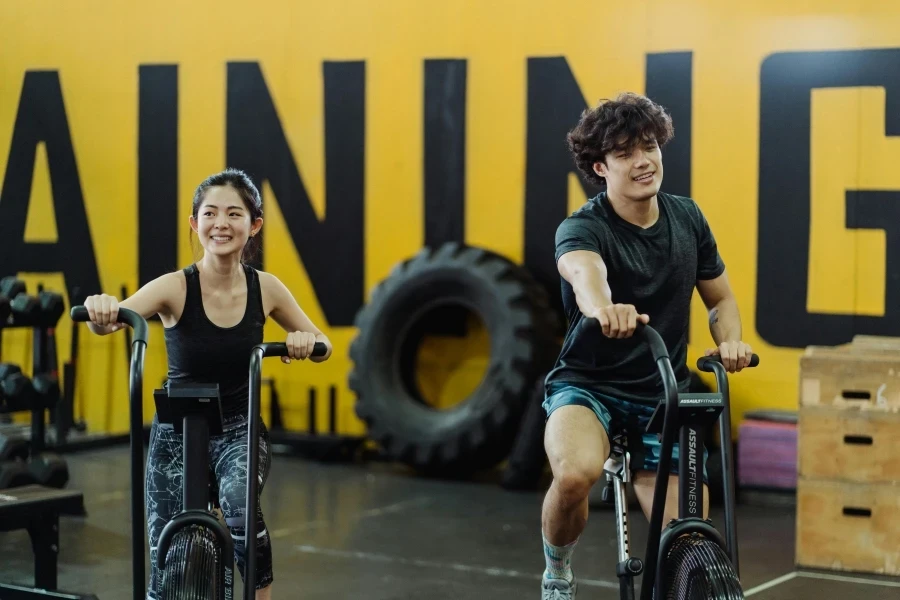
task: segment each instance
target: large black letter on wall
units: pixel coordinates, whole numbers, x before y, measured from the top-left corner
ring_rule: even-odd
[[[648,54],[646,60],[646,96],[664,107],[672,118],[675,136],[662,151],[663,163],[663,180],[660,191],[681,196],[692,197],[691,180],[692,126],[692,52],[674,52],[668,53]],[[687,329],[687,342],[691,341],[689,323]]]
[[[646,96],[663,106],[671,116],[674,125],[675,135],[671,142],[663,149],[664,176],[661,190],[670,194],[691,197],[692,104],[692,52],[678,52],[672,53],[648,54],[646,61]]]
[[[465,232],[465,199],[466,105],[467,64],[465,60],[426,60],[424,74],[424,186],[425,246],[437,247],[446,242],[464,242]]]
[[[138,170],[138,234],[139,287],[161,275],[177,270],[178,224],[187,222],[178,218],[178,67],[174,65],[140,65],[139,70]]]
[[[566,135],[577,123],[587,104],[565,58],[561,57],[528,58],[527,107],[527,159],[525,185],[525,263],[531,272],[548,291],[555,307],[561,311],[560,282],[554,259],[555,233],[558,226],[568,215],[568,176],[577,169],[567,148]],[[590,198],[600,190],[586,182],[578,175],[585,193]]]
[[[26,72],[20,99],[0,200],[0,277],[14,275],[20,272],[63,273],[70,304],[81,303],[86,295],[102,292],[91,237],[58,74],[54,71]],[[43,141],[46,146],[58,240],[52,243],[25,242],[24,236],[33,179],[36,146]]]
[[[759,334],[772,345],[801,348],[810,345],[832,345],[850,341],[854,334],[900,335],[900,281],[898,259],[898,192],[847,192],[847,227],[880,228],[887,230],[887,277],[885,317],[807,313],[810,228],[810,91],[819,88],[877,86],[886,88],[886,136],[900,136],[900,49],[840,51],[778,53],[767,58],[761,68],[758,264],[756,321]]]
[[[319,222],[298,172],[276,110],[258,63],[228,63],[227,118],[227,164],[245,170],[260,188],[268,180],[278,201],[289,231],[317,294],[329,324],[333,326],[352,326],[355,314],[364,301],[364,260],[363,251],[365,138],[365,64],[361,62],[327,62],[323,64],[324,77],[326,185],[326,218]]]

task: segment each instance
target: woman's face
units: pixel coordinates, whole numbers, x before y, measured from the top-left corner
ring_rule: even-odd
[[[227,185],[210,187],[206,192],[197,213],[196,217],[191,216],[191,226],[197,233],[201,244],[206,252],[218,255],[240,254],[251,235],[255,235],[261,226],[262,219],[253,220],[250,212],[241,196],[233,187]]]

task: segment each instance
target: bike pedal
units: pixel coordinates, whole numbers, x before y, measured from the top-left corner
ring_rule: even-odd
[[[644,566],[642,560],[638,558],[630,558],[627,563],[626,568],[634,575],[638,575],[643,572]]]
[[[629,576],[633,577],[641,574],[644,569],[644,564],[640,558],[632,557],[627,560],[618,564],[617,567],[617,576],[621,577],[624,576]]]

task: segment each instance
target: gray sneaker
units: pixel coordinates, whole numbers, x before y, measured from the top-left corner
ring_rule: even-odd
[[[542,581],[542,600],[574,600],[577,589],[577,583],[574,578],[571,584],[567,581],[563,579],[548,579],[544,578]]]

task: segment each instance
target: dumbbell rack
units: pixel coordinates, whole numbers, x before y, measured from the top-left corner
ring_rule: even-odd
[[[57,455],[46,453],[45,410],[50,410],[59,403],[61,395],[57,370],[57,356],[54,337],[52,332],[65,310],[61,295],[41,290],[37,296],[28,296],[23,282],[13,278],[4,278],[0,283],[0,330],[11,328],[31,328],[33,332],[33,367],[30,379],[16,364],[2,363],[5,376],[0,384],[0,413],[31,412],[30,436],[25,436],[16,425],[7,425],[2,433],[11,438],[27,439],[29,447],[27,471],[16,469],[17,465],[8,460],[4,463],[7,469],[14,469],[18,472],[13,486],[35,482],[58,488],[64,487],[68,480],[68,469],[64,460]],[[24,463],[22,453],[18,452],[16,458]]]

